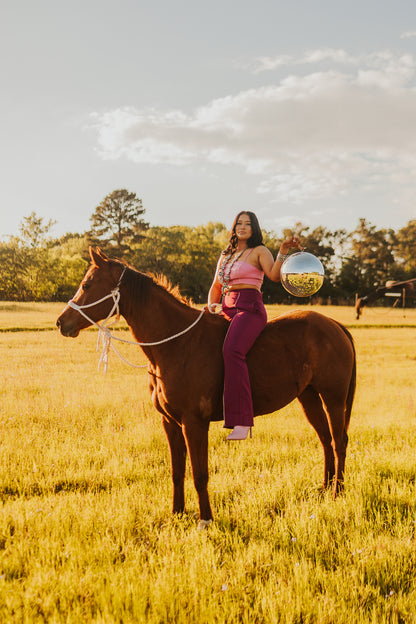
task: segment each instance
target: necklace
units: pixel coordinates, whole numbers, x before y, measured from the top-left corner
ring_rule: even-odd
[[[228,286],[230,278],[231,271],[234,264],[242,255],[244,253],[245,249],[242,251],[233,258],[234,252],[226,256],[219,270],[218,275],[218,279],[222,286],[221,291],[221,295],[223,295],[229,290]]]

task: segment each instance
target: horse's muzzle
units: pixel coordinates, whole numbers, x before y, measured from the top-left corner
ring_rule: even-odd
[[[73,322],[67,320],[65,321],[63,317],[65,315],[61,315],[56,321],[56,325],[63,336],[68,337],[72,337],[74,338],[78,336],[79,332],[79,328],[75,327]]]

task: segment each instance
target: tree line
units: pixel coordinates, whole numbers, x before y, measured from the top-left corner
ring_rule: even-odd
[[[145,209],[135,193],[122,189],[113,191],[96,207],[90,218],[90,229],[82,233],[68,233],[58,238],[52,238],[51,231],[56,222],[45,220],[33,212],[22,220],[18,235],[9,237],[7,241],[0,242],[0,299],[6,301],[65,301],[72,297],[89,264],[88,245],[98,246],[110,256],[124,259],[140,271],[157,275],[163,274],[174,285],[178,285],[182,294],[199,304],[206,301],[218,258],[228,241],[228,228],[222,223],[213,222],[195,227],[183,226],[152,226],[144,220]],[[362,218],[351,233],[343,229],[331,231],[322,226],[312,229],[301,222],[283,230],[280,236],[273,231],[264,231],[264,243],[276,257],[282,240],[296,234],[308,251],[320,259],[325,269],[324,285],[314,299],[322,303],[353,304],[357,295],[361,296],[389,282],[416,278],[416,220],[412,220],[399,230],[379,228]],[[265,278],[263,293],[265,303],[289,303],[294,300],[281,286]]]

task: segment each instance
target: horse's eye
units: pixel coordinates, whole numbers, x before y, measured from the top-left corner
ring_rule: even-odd
[[[90,288],[90,284],[88,283],[84,283],[82,286],[83,290],[85,291],[89,289]]]

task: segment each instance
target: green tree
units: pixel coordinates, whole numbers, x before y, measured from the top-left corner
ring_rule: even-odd
[[[361,296],[385,284],[387,280],[394,277],[395,269],[394,250],[397,243],[394,229],[379,229],[362,217],[349,238],[349,250],[343,260],[337,279],[337,284],[344,292],[348,292],[352,297],[356,294]]]
[[[91,228],[88,233],[92,243],[100,244],[104,249],[121,254],[130,251],[132,245],[138,242],[141,238],[150,225],[141,218],[145,211],[142,205],[142,200],[137,197],[135,193],[127,191],[125,188],[120,190],[116,190],[109,194],[104,199],[96,208],[90,219],[91,224]]]
[[[74,295],[83,276],[89,264],[88,243],[86,235],[69,233],[54,241],[49,251],[50,258],[55,269],[53,285],[53,290],[51,293],[51,299],[58,301],[67,301]]]
[[[223,233],[225,228],[222,224],[210,223],[206,226],[201,226],[194,228],[186,226],[159,227],[150,227],[145,236],[135,248],[132,257],[132,262],[139,270],[159,275],[164,274],[172,285],[178,285],[182,294],[198,302],[206,301],[209,288],[213,278],[217,261],[223,246]]]
[[[215,224],[211,223],[206,226],[199,226],[195,228],[186,228],[184,234],[185,244],[181,254],[181,266],[179,280],[180,287],[186,295],[190,297],[197,302],[206,302],[210,286],[211,286],[219,256],[223,248],[223,241],[225,228],[220,224]]]
[[[30,228],[27,234],[22,231],[26,238],[10,237],[7,243],[0,243],[0,298],[4,300],[23,301],[65,301],[72,297],[76,290],[89,263],[86,257],[87,241],[85,235],[75,234],[68,234],[58,239],[54,240],[47,237],[51,223],[45,225],[42,218],[31,215],[30,219],[26,217],[22,224],[26,226],[34,220],[37,224],[36,246],[31,236],[36,234]]]
[[[47,221],[32,212],[28,217],[24,217],[20,226],[21,237],[18,241],[18,251],[21,263],[24,268],[23,290],[22,295],[26,300],[50,300],[52,294],[54,289],[54,283],[56,275],[56,269],[50,257],[49,250],[51,243],[50,231],[55,222],[51,220]]]
[[[29,216],[23,218],[19,228],[23,244],[33,249],[45,246],[46,242],[50,239],[48,236],[52,227],[56,224],[56,221],[50,220],[46,222],[42,217],[37,216],[35,212],[32,212]]]
[[[399,277],[412,279],[411,278],[416,277],[416,220],[410,220],[408,224],[397,232],[397,237],[396,251],[395,255],[399,266],[405,272]]]
[[[359,260],[361,267],[361,273],[364,278],[364,285],[369,288],[382,286],[390,278],[394,265],[394,257],[393,252],[396,242],[394,230],[390,229],[379,229],[364,219],[360,219],[359,224],[356,229],[352,234],[352,250]]]
[[[0,243],[0,299],[12,301],[24,301],[30,299],[30,293],[27,288],[26,277],[27,271],[29,264],[26,251],[22,247],[18,237],[10,237],[8,242]]]

